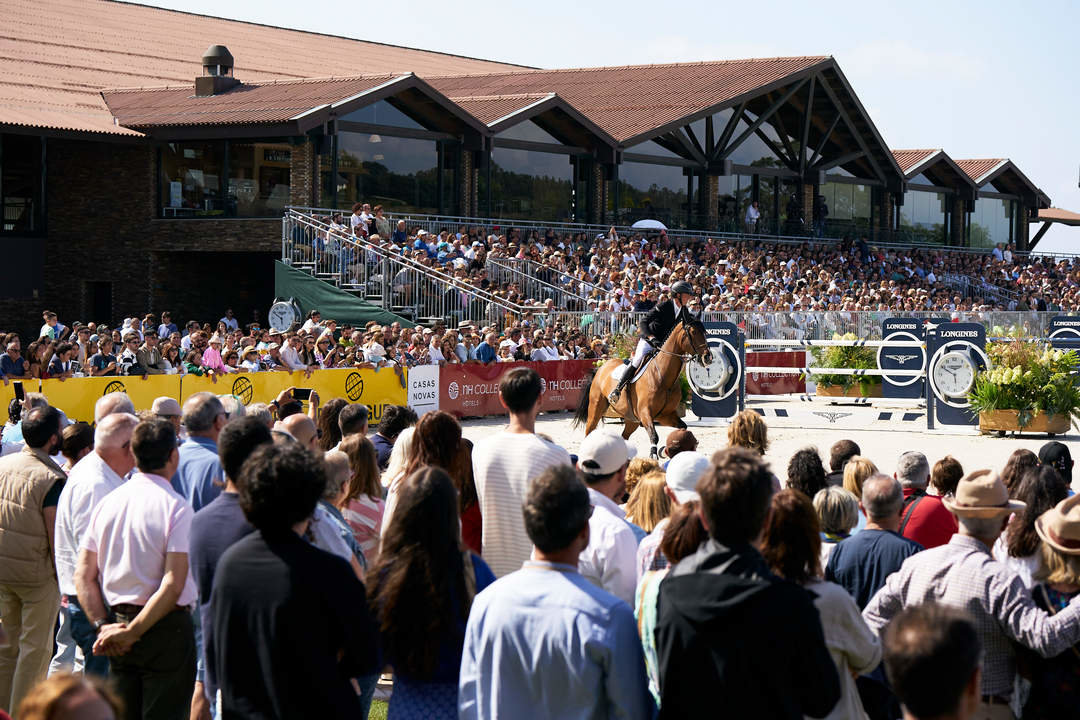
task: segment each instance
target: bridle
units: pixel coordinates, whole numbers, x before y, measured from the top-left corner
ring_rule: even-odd
[[[679,320],[679,324],[685,332],[690,343],[692,352],[687,354],[668,351],[661,348],[654,349],[656,353],[680,358],[685,364],[697,357],[704,357],[705,353],[700,350],[696,341],[691,333],[684,316]]]

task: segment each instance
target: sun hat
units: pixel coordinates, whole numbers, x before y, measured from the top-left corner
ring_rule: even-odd
[[[970,473],[959,481],[955,493],[943,498],[943,503],[951,512],[959,517],[992,518],[1022,511],[1027,506],[1023,502],[1010,499],[1007,489],[997,473],[989,469],[982,469]]]
[[[181,416],[182,412],[180,405],[175,399],[167,396],[164,396],[154,399],[151,410],[153,414],[160,417]]]
[[[215,344],[221,345],[223,344],[223,340],[220,336],[215,333],[215,334],[208,339],[208,344]]]
[[[1035,530],[1044,543],[1063,554],[1080,555],[1080,495],[1073,495],[1063,500],[1054,507],[1043,513],[1035,522]]]

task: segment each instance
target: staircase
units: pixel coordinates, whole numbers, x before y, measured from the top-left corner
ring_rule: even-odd
[[[425,325],[441,321],[451,328],[469,321],[503,325],[506,320],[520,317],[531,308],[507,300],[445,270],[440,266],[406,256],[364,239],[351,236],[347,228],[332,225],[328,217],[289,208],[283,218],[282,241],[282,262],[386,310]]]

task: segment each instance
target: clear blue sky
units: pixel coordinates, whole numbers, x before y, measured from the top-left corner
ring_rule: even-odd
[[[894,148],[943,148],[954,158],[1009,157],[1050,196],[1055,206],[1080,212],[1080,1],[1052,0],[1038,3],[945,1],[867,2],[720,2],[700,0],[673,2],[550,0],[526,2],[399,0],[394,3],[346,3],[329,0],[227,0],[157,0],[150,5],[547,68],[654,63],[797,55],[834,55],[887,143]],[[1045,235],[1039,249],[1080,252],[1080,228],[1056,228]]]

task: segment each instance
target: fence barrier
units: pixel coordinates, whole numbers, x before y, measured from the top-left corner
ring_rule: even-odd
[[[138,411],[149,409],[157,397],[170,396],[181,404],[195,392],[207,391],[219,395],[234,394],[246,405],[259,402],[269,403],[288,387],[311,388],[317,392],[322,403],[336,396],[346,398],[349,402],[366,404],[371,412],[371,425],[377,424],[386,405],[404,405],[407,397],[404,372],[401,376],[391,368],[360,368],[321,370],[314,371],[241,373],[219,376],[216,381],[210,378],[192,375],[158,375],[29,380],[22,381],[25,392],[42,392],[52,406],[60,408],[71,421],[94,422],[94,404],[103,395],[116,391],[127,393]],[[4,401],[4,412],[14,395],[14,382],[0,386],[0,396]]]

